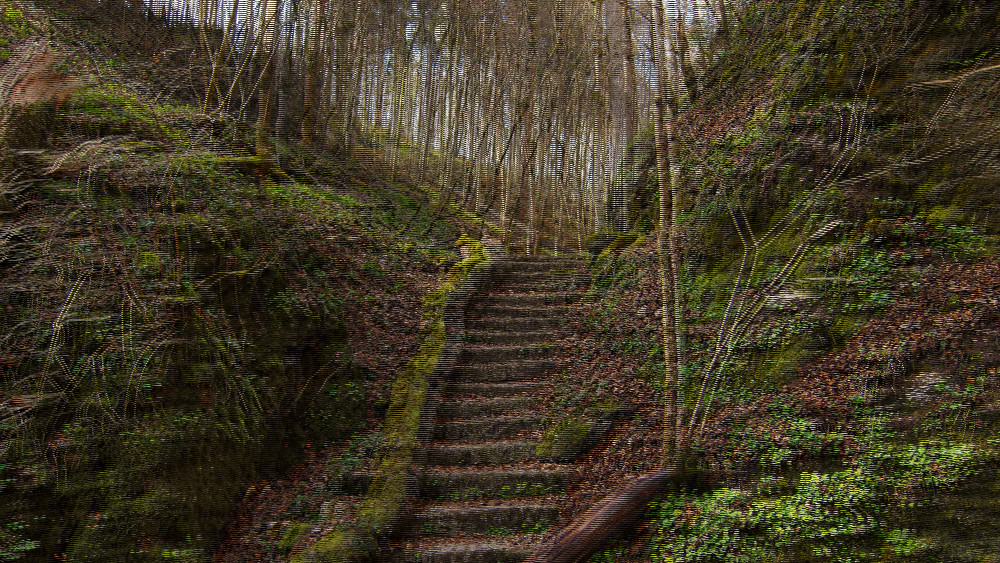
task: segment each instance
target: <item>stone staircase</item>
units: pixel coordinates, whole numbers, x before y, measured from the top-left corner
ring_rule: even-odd
[[[563,499],[577,476],[571,466],[553,463],[536,455],[546,419],[559,417],[537,399],[537,392],[552,384],[561,367],[558,337],[575,312],[588,279],[581,272],[585,264],[579,260],[514,258],[511,271],[495,282],[491,293],[477,300],[466,317],[467,343],[450,380],[438,414],[435,440],[428,452],[428,464],[420,487],[421,500],[406,532],[387,557],[387,561],[448,563],[524,561],[538,546],[540,534],[566,523]]]

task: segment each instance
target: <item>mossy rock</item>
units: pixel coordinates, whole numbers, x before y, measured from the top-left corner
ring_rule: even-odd
[[[610,423],[583,416],[585,417],[567,417],[558,422],[548,433],[536,450],[537,456],[563,461],[571,461],[583,455],[599,442],[610,427]]]

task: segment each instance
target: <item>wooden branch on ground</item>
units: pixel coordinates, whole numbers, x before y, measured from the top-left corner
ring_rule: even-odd
[[[608,541],[633,528],[645,512],[650,502],[657,499],[684,479],[678,470],[660,470],[635,479],[594,505],[557,535],[550,546],[529,559],[528,563],[581,563],[605,546]]]

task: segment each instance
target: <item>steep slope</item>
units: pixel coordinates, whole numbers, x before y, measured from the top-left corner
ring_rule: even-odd
[[[284,166],[247,150],[246,126],[223,116],[206,114],[183,97],[169,98],[151,76],[181,71],[185,61],[152,61],[154,44],[130,50],[128,30],[157,31],[156,20],[108,15],[97,5],[89,16],[77,18],[79,5],[65,4],[68,14],[23,3],[2,12],[5,53],[2,134],[0,138],[0,400],[0,558],[21,557],[29,560],[124,561],[161,560],[165,555],[206,560],[224,536],[238,504],[254,482],[280,474],[311,445],[337,442],[382,418],[391,379],[419,344],[424,296],[437,285],[442,266],[458,257],[453,244],[464,226],[406,180],[388,181],[379,164],[315,153]],[[57,81],[73,76],[71,97],[25,97],[39,82],[26,79],[43,73]],[[174,28],[157,35],[166,41],[197,32]],[[26,38],[40,31],[49,35],[28,44]]]

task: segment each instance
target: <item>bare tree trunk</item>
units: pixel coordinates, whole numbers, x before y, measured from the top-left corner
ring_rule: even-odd
[[[628,214],[627,187],[636,181],[635,168],[633,164],[636,138],[638,131],[639,116],[638,109],[638,91],[634,42],[632,32],[632,20],[631,7],[628,0],[620,0],[624,25],[625,47],[625,68],[626,86],[625,91],[626,97],[624,102],[626,115],[625,124],[625,145],[624,156],[622,160],[623,176],[620,180],[621,192],[618,194],[623,208],[619,226],[622,231],[628,228]]]
[[[684,393],[681,322],[680,264],[679,245],[680,178],[676,134],[676,113],[663,97],[666,90],[677,92],[679,88],[668,88],[666,74],[671,71],[663,51],[665,32],[663,0],[651,0],[655,20],[651,30],[655,73],[658,79],[654,96],[655,110],[654,137],[660,199],[658,245],[660,260],[660,272],[665,371],[664,437],[664,467],[682,462],[680,449],[682,437],[680,432],[684,419],[685,398]],[[679,86],[676,73],[672,73],[671,81],[673,86]]]
[[[311,150],[316,137],[317,125],[317,113],[320,103],[320,98],[317,77],[319,70],[318,58],[319,48],[319,38],[325,28],[325,18],[321,15],[325,8],[325,3],[319,3],[320,16],[316,22],[311,21],[312,12],[311,8],[307,16],[309,20],[306,25],[306,38],[303,51],[304,62],[303,91],[303,112],[300,127],[300,134],[303,145],[306,150]]]
[[[260,82],[262,86],[258,94],[258,114],[255,132],[256,154],[261,155],[270,154],[270,130],[272,118],[271,107],[271,98],[276,87],[276,83],[272,80],[276,43],[278,42],[277,31],[275,31],[272,46],[272,52],[264,64],[264,68],[261,73]],[[278,22],[282,2],[275,2],[275,6],[271,21]],[[261,34],[266,33],[266,26],[262,21],[261,26]],[[261,17],[265,15],[262,10]]]
[[[223,31],[223,42],[216,52],[212,60],[212,69],[206,90],[206,94],[203,109],[203,113],[208,113],[212,98],[212,94],[214,90],[218,90],[217,85],[217,74],[219,66],[221,65],[223,56],[227,57],[232,48],[231,41],[231,37],[235,32],[235,27],[236,17],[239,6],[239,0],[233,0],[232,10],[226,27]],[[221,91],[217,97],[221,102]],[[228,108],[221,108],[225,111]]]
[[[276,25],[277,33],[284,33],[278,37],[281,44],[279,48],[276,83],[277,87],[277,114],[275,124],[275,156],[280,166],[286,166],[290,157],[289,138],[291,115],[291,92],[294,87],[294,83],[292,79],[292,68],[291,37],[293,25],[290,24],[296,20],[298,13],[298,0],[292,0],[292,8],[291,19],[282,22],[286,25]]]

